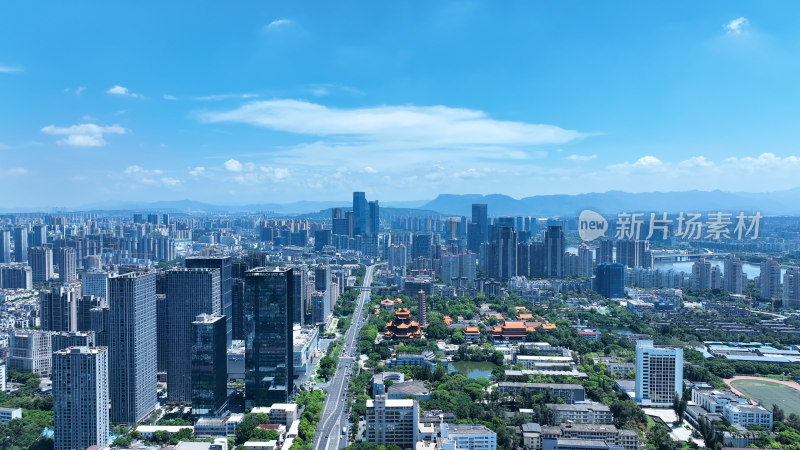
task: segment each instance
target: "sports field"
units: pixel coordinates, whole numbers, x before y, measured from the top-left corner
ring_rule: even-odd
[[[791,413],[800,414],[800,390],[794,388],[775,381],[768,381],[764,379],[734,379],[728,383],[737,391],[768,409],[772,410],[772,405],[777,404],[784,410],[787,415]]]

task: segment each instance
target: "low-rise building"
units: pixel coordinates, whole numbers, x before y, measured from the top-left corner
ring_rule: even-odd
[[[456,425],[442,424],[440,427],[440,440],[442,448],[452,448],[460,450],[497,450],[497,437],[495,432],[482,425]],[[454,444],[454,447],[449,446]]]
[[[550,391],[555,395],[563,399],[567,403],[572,403],[585,401],[585,390],[582,385],[576,384],[546,383],[510,382],[499,382],[496,387],[500,393],[509,392],[517,392],[524,391],[539,392]]]
[[[554,421],[558,423],[571,422],[585,424],[612,424],[612,415],[609,407],[600,403],[579,403],[577,404],[545,404],[546,408],[552,412]]]
[[[22,418],[22,408],[6,407],[0,407],[0,423],[6,423],[13,419]]]
[[[753,425],[759,425],[772,431],[773,417],[772,412],[759,405],[741,404],[728,404],[723,409],[722,414],[724,419],[732,425],[740,425],[744,426]]]

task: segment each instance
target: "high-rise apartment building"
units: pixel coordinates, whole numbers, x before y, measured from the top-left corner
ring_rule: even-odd
[[[746,279],[744,276],[742,260],[734,255],[729,255],[724,262],[724,271],[723,288],[728,291],[737,294],[741,294],[743,290],[743,286]]]
[[[103,271],[86,271],[81,274],[82,293],[85,295],[91,295],[103,298],[108,300],[109,280],[117,274]]]
[[[157,405],[157,358],[156,277],[154,273],[138,272],[130,272],[110,279],[109,300],[110,307],[108,324],[109,344],[109,379],[111,406],[111,422],[121,424],[135,424],[149,415]]]
[[[692,264],[692,272],[690,278],[690,283],[693,290],[700,290],[711,289],[711,279],[712,281],[711,272],[711,263],[704,258],[702,258]]]
[[[31,268],[29,266],[18,263],[6,264],[0,265],[0,288],[7,289],[23,289],[30,290],[33,286],[33,281]]]
[[[274,403],[287,403],[293,395],[293,296],[294,284],[292,279],[293,271],[289,268],[267,267],[250,270],[245,277],[245,383],[246,407],[270,406]]]
[[[662,406],[672,405],[675,396],[681,397],[683,388],[683,350],[679,348],[654,346],[653,341],[643,340],[636,343],[635,393],[635,401],[641,405]]]
[[[781,266],[776,260],[771,257],[769,257],[760,263],[760,297],[765,300],[781,298]]]
[[[800,304],[800,267],[796,266],[791,266],[787,268],[783,278],[783,285],[782,306],[786,308],[797,308]]]
[[[190,269],[179,268],[167,271],[166,285],[167,317],[167,344],[168,351],[166,364],[168,384],[167,401],[177,403],[191,402],[192,397],[192,385],[191,374],[192,323],[199,314],[221,314],[220,287],[220,269]]]
[[[59,281],[68,283],[77,280],[77,269],[76,252],[74,248],[70,247],[61,247],[58,251],[58,258],[57,263],[58,267]]]
[[[53,368],[52,382],[54,433],[54,450],[62,450],[85,449],[92,446],[103,447],[109,443],[109,373],[108,352],[106,348],[72,347],[54,352],[52,360]]]
[[[497,279],[505,280],[517,275],[517,234],[511,226],[501,226],[496,229],[496,232],[489,247],[489,275]]]
[[[45,284],[52,279],[54,274],[53,269],[53,257],[52,250],[48,247],[30,247],[28,250],[28,260],[31,267],[32,277],[34,285],[41,285]]]
[[[614,262],[614,240],[608,239],[603,240],[599,241],[596,257],[596,262],[598,265],[602,263],[610,262]]]
[[[81,296],[81,292],[80,286],[74,285],[57,285],[51,287],[50,291],[41,291],[39,295],[39,299],[41,319],[41,326],[43,330],[54,331],[78,331],[78,303]]]

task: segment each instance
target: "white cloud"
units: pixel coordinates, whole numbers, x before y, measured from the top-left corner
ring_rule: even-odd
[[[107,143],[104,139],[104,134],[127,134],[129,130],[118,125],[102,126],[90,123],[85,123],[66,127],[57,127],[53,125],[49,125],[42,128],[41,132],[54,135],[65,135],[66,137],[57,141],[58,144],[63,145],[83,147],[97,147],[106,145]]]
[[[130,180],[136,183],[144,185],[153,185],[176,186],[180,184],[180,180],[175,178],[162,176],[163,174],[163,170],[157,169],[147,169],[137,165],[130,165],[123,172]]]
[[[454,175],[458,178],[469,179],[474,179],[482,177],[486,174],[485,173],[473,168],[468,169],[457,173]]]
[[[597,159],[597,155],[596,154],[588,155],[581,155],[573,154],[565,157],[563,158],[569,161],[588,161],[592,160]]]
[[[21,67],[15,66],[9,66],[0,64],[0,73],[14,73],[21,72],[23,69]]]
[[[524,146],[565,143],[581,138],[586,134],[550,125],[494,120],[482,111],[442,106],[384,106],[350,109],[336,109],[304,101],[292,100],[251,101],[234,110],[201,114],[200,119],[207,122],[230,122],[245,123],[290,133],[337,138],[347,137],[364,142],[398,142],[417,147],[444,147],[497,145]]]
[[[607,169],[617,172],[626,173],[632,172],[647,173],[662,172],[666,170],[668,165],[663,162],[655,156],[648,155],[640,158],[633,163],[625,162],[616,164],[608,165]]]
[[[163,97],[163,99],[168,100],[176,100],[178,99],[174,96],[169,94],[164,94]]]
[[[289,25],[293,23],[291,20],[287,19],[278,19],[271,22],[267,25],[267,28],[272,29],[278,28],[284,26]]]
[[[28,170],[24,168],[20,167],[14,167],[16,168],[11,168],[3,170],[0,170],[0,174],[4,176],[17,176],[24,175],[28,173]]]
[[[194,96],[194,100],[203,101],[216,101],[232,99],[250,99],[259,97],[259,94],[249,93],[244,93],[242,94],[218,94],[195,97]]]
[[[106,91],[106,93],[114,95],[127,96],[138,98],[142,98],[142,95],[136,93],[130,92],[128,88],[116,85]]]
[[[81,95],[81,94],[86,88],[87,87],[81,86],[75,89],[75,94],[77,95]]]
[[[205,167],[200,166],[196,166],[198,167],[195,167],[189,171],[189,174],[194,177],[198,177],[204,175],[205,175]]]
[[[238,160],[232,159],[228,159],[224,164],[225,169],[228,171],[235,172],[239,172],[243,170],[243,165]]]
[[[724,27],[728,33],[733,34],[741,34],[744,28],[745,28],[749,25],[749,21],[744,17],[741,17],[734,19],[727,23]]]
[[[679,163],[679,167],[684,168],[696,168],[700,167],[705,168],[710,168],[715,166],[715,164],[704,156],[695,156],[690,158]]]
[[[364,172],[372,174],[377,173],[376,169],[373,168],[369,166],[365,166],[363,170]]]

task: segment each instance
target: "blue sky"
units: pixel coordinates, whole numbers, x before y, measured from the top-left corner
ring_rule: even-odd
[[[767,191],[799,187],[800,97],[800,30],[796,25],[800,2],[502,2],[258,2],[141,2],[131,6],[107,2],[16,2],[0,6],[0,189],[5,207],[80,206],[114,201],[191,199],[219,203],[279,202],[347,199],[354,189],[384,201],[427,199],[442,193],[503,193],[517,197],[554,193],[707,189]]]

